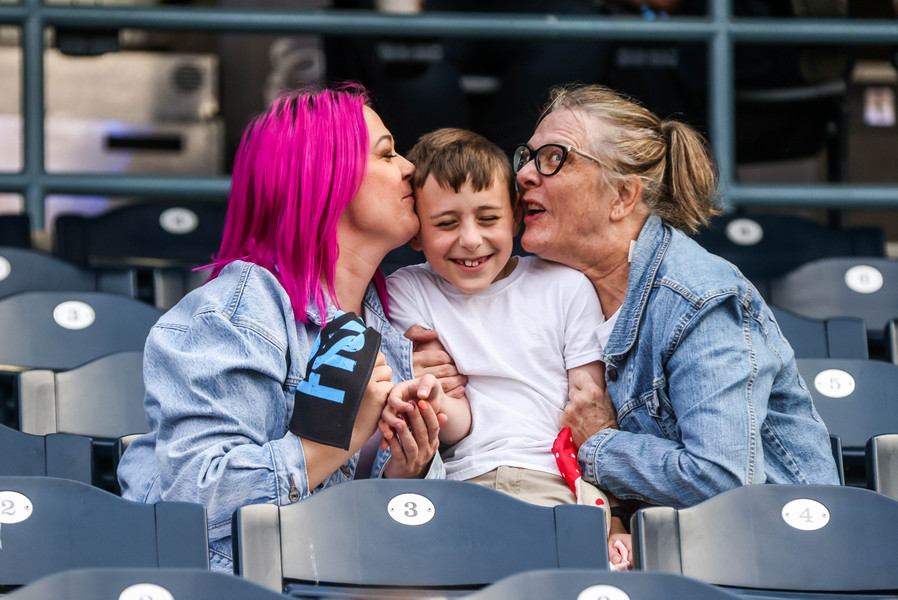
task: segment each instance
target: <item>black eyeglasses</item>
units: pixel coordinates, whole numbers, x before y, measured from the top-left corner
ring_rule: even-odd
[[[601,165],[602,163],[599,159],[584,152],[572,146],[557,144],[546,144],[535,150],[531,149],[527,144],[519,144],[515,149],[512,164],[516,175],[530,160],[534,160],[537,171],[544,176],[551,176],[556,174],[564,164],[569,152],[575,153],[591,160]]]

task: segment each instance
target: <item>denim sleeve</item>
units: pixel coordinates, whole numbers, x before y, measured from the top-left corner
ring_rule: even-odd
[[[746,311],[735,297],[727,296],[703,307],[683,327],[679,343],[670,349],[653,348],[653,354],[664,351],[672,352],[646,401],[657,408],[656,418],[667,433],[667,437],[622,430],[603,430],[583,444],[578,456],[585,479],[622,498],[636,498],[654,503],[678,507],[690,506],[735,486],[765,481],[760,428],[766,416],[768,398],[773,380],[780,368],[781,360],[768,346]]]
[[[375,460],[372,466],[371,478],[380,478],[384,477],[384,470],[391,457],[390,449],[384,450],[379,449]],[[424,479],[446,479],[446,474],[445,466],[439,452],[436,452]]]
[[[300,439],[286,430],[290,392],[284,387],[288,366],[284,344],[262,329],[251,324],[233,322],[218,312],[208,312],[194,317],[189,327],[156,325],[146,344],[145,372],[147,413],[158,422],[150,423],[158,432],[156,451],[163,499],[202,503],[206,508],[212,538],[217,523],[225,526],[236,508],[251,503],[288,503],[292,485],[302,498],[310,493]]]

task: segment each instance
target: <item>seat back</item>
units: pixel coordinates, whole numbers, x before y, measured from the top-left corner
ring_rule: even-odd
[[[353,481],[326,489],[292,505],[280,507],[269,503],[238,508],[233,524],[235,573],[280,592],[284,581],[341,586],[444,587],[480,587],[517,572],[541,568],[608,568],[603,511],[585,506],[538,507],[476,484],[450,480],[395,480],[370,479]]]
[[[708,228],[704,229],[693,238],[711,253],[721,256],[736,265],[761,291],[767,297],[767,287],[770,281],[783,276],[804,264],[817,259],[841,256],[885,256],[885,235],[881,229],[867,228],[832,228],[798,216],[772,213],[748,214],[729,213],[714,218]]]
[[[867,441],[873,436],[889,433],[898,433],[898,402],[895,397],[898,386],[898,366],[884,361],[855,359],[797,359],[798,370],[811,392],[814,404],[831,434],[836,435],[841,439],[843,458],[854,463],[862,462]]]
[[[178,567],[208,569],[208,544],[204,506],[197,504],[161,502],[154,505],[133,502],[80,482],[48,477],[0,477],[0,504],[2,508],[2,550],[0,554],[0,586],[25,585],[48,574],[76,568],[93,567]]]
[[[50,575],[18,589],[6,596],[7,600],[44,600],[50,598],[80,598],[96,600],[159,600],[170,599],[209,600],[283,600],[283,596],[232,575],[198,569],[148,568],[90,568],[72,570]]]
[[[19,412],[22,431],[35,434],[63,432],[113,440],[128,434],[148,432],[149,428],[143,406],[145,391],[143,380],[143,350],[111,353],[67,371],[36,369],[18,373]]]
[[[898,499],[898,434],[886,434],[872,437],[868,442],[866,448],[866,470],[869,488],[893,498]]]
[[[207,264],[220,245],[226,212],[226,203],[218,201],[188,200],[162,200],[158,199],[125,205],[95,216],[68,214],[61,215],[55,220],[56,254],[66,260],[82,266],[95,266],[124,263],[154,267]]]
[[[93,269],[81,267],[40,251],[27,248],[0,247],[0,298],[24,291],[102,291],[130,296],[135,296],[137,282],[133,271],[125,268],[113,269]]]
[[[898,501],[865,489],[847,486],[787,485],[743,485],[689,508],[652,507],[638,511],[633,520],[634,560],[639,569],[680,574],[713,584],[753,590],[782,590],[798,592],[852,592],[898,590],[898,569],[894,568],[898,545]]]
[[[84,436],[64,434],[34,435],[25,433],[0,425],[0,476],[46,476],[73,479],[91,485],[93,475],[91,439]]]
[[[134,299],[114,294],[99,292],[75,292],[37,291],[17,294],[0,300],[0,365],[59,370],[71,369],[112,352],[142,350],[149,331],[162,314],[160,310]]]
[[[769,303],[808,317],[820,319],[832,317],[855,317],[865,320],[868,330],[868,337],[872,340],[882,340],[886,324],[892,319],[898,317],[898,260],[883,258],[849,258],[844,257],[817,260],[810,262],[771,282]]]
[[[734,600],[737,596],[717,587],[689,578],[672,574],[643,572],[636,571],[624,573],[591,569],[556,569],[530,571],[512,575],[465,597],[466,600],[613,600],[630,598],[635,599],[692,600]]]
[[[824,319],[815,319],[801,316],[779,307],[771,307],[782,332],[789,342],[798,358],[858,358],[865,359],[869,357],[866,326],[862,318],[836,317]]]
[[[136,297],[162,309],[172,308],[186,293],[203,284],[208,278],[208,272],[193,272],[194,267],[209,264],[219,248],[223,232],[227,207],[224,202],[185,199],[173,200],[156,199],[128,204],[95,216],[69,214],[58,217],[55,224],[57,255],[78,265],[107,268],[127,266],[136,270],[138,281]]]

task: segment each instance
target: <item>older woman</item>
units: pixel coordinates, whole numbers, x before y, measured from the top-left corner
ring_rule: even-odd
[[[584,478],[619,497],[678,507],[689,506],[737,485],[760,483],[838,484],[827,432],[797,371],[794,355],[764,300],[735,266],[705,251],[688,237],[712,215],[717,175],[703,139],[686,124],[662,120],[641,106],[604,87],[591,85],[555,90],[529,142],[518,147],[513,161],[525,211],[524,249],[579,270],[591,278],[607,321],[598,332],[605,351],[607,390],[573,397],[561,420],[572,429]]]
[[[390,250],[407,242],[419,230],[410,181],[415,167],[396,152],[390,132],[367,103],[364,89],[348,87],[284,94],[248,126],[237,154],[223,239],[209,283],[192,292],[161,318],[149,335],[145,351],[146,414],[152,430],[129,445],[117,470],[124,497],[141,502],[168,500],[202,503],[207,512],[211,568],[232,571],[231,515],[239,507],[254,503],[288,504],[301,500],[319,489],[353,479],[362,445],[373,435],[389,393],[414,397],[429,389],[434,401],[442,397],[433,375],[412,379],[411,343],[389,326],[382,303],[386,286],[378,265]],[[416,412],[374,464],[373,474],[391,477],[444,476],[443,464],[435,456],[441,419],[434,410]],[[333,390],[315,370],[337,357],[339,369],[350,372],[358,411],[335,420],[326,406],[351,404],[349,392],[334,402],[314,402],[302,390]],[[367,372],[352,368],[363,361],[339,356],[348,344],[319,342],[325,324],[346,323],[346,327],[328,340],[346,340],[345,333],[364,332],[365,348],[372,339]],[[344,441],[320,428],[340,428]]]

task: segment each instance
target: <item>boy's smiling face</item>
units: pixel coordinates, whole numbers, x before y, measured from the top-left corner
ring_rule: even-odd
[[[457,193],[450,188],[442,188],[433,177],[429,176],[422,187],[416,190],[416,208],[421,224],[419,232],[411,241],[412,248],[423,251],[428,262],[434,270],[451,284],[468,293],[477,293],[510,274],[514,266],[510,262],[516,225],[507,186],[497,181],[488,189],[474,192],[468,182]]]

